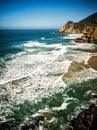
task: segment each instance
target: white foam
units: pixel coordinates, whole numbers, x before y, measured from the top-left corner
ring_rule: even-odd
[[[41,45],[47,47],[52,47],[56,49],[49,52],[40,52],[36,54],[30,55],[32,54],[28,55],[27,53],[22,53],[16,54],[15,59],[13,59],[7,63],[5,71],[0,80],[0,84],[3,84],[14,80],[21,79],[19,78],[25,77],[34,73],[39,70],[40,70],[41,66],[42,68],[48,64],[53,64],[52,62],[58,58],[59,56],[60,55],[61,55],[67,51],[66,48],[67,47],[60,44],[54,44],[50,45],[46,44],[45,45]],[[24,51],[28,52],[26,51],[31,52],[36,51],[36,49],[29,48]],[[56,65],[56,71],[57,73],[58,62]],[[31,43],[28,43],[32,45],[32,41]],[[42,43],[37,43],[39,45]],[[34,43],[36,46],[36,42]],[[51,70],[52,69],[48,70],[51,71]],[[48,69],[47,67],[46,69]],[[59,50],[56,50],[57,49]],[[22,54],[24,55],[21,55]],[[68,64],[67,65],[68,67]],[[54,70],[55,72],[55,69]],[[45,74],[45,71],[44,72]]]
[[[58,44],[49,44],[37,42],[30,41],[26,43],[25,42],[24,46],[29,47],[37,46],[42,47],[58,47],[62,45],[63,44],[58,43],[60,44],[56,43]]]
[[[34,46],[39,47],[52,48],[57,48],[61,47],[62,48],[63,47],[62,44],[58,43],[60,44],[56,43],[58,44],[49,44],[37,42],[29,41],[28,42],[24,44],[24,46],[30,48]]]
[[[45,43],[36,42],[32,41],[29,41],[23,45],[27,47],[40,46],[45,45]]]
[[[35,54],[31,55],[26,54],[18,57],[18,56],[14,59],[8,62],[6,69],[0,80],[0,84],[4,84],[2,85],[6,86],[7,90],[10,94],[13,100],[17,101],[17,103],[21,103],[25,101],[23,100],[33,101],[37,101],[44,97],[46,97],[58,91],[60,91],[66,86],[62,80],[61,77],[65,71],[66,73],[71,62],[67,59],[64,59],[63,53],[67,52],[66,51],[66,47],[60,44],[47,45],[45,44],[46,47],[52,47],[59,48],[50,52],[40,52],[34,55]],[[17,80],[18,82],[18,84],[13,84],[12,80],[13,81],[14,81]],[[27,80],[24,80],[25,78]],[[15,87],[14,88],[14,89],[11,88]],[[61,62],[60,60],[61,58]],[[24,79],[22,79],[23,77]],[[19,93],[21,94],[18,94]]]
[[[25,51],[29,52],[33,52],[37,50],[38,49],[25,49]]]
[[[66,108],[68,104],[68,102],[67,104],[65,100],[61,105],[60,107],[53,107],[52,110],[57,110],[57,111],[66,109]]]
[[[45,40],[45,37],[42,37],[41,40]]]
[[[66,36],[62,38],[64,39],[75,39],[80,37],[84,34],[69,34]]]

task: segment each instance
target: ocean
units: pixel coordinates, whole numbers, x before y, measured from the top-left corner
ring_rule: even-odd
[[[92,102],[95,102],[91,98],[92,93],[95,93],[97,89],[97,72],[88,65],[87,64],[87,60],[89,59],[91,52],[94,53],[95,45],[89,45],[86,43],[82,44],[74,42],[74,39],[81,36],[81,34],[59,34],[56,29],[38,29],[34,30],[0,30],[0,103],[0,130],[18,130],[22,129],[22,126],[28,123],[29,125],[29,120],[34,120],[34,118],[40,115],[44,115],[47,120],[44,125],[44,130],[67,130],[68,124],[73,115],[77,115],[79,111],[83,109],[87,106]]]
[[[0,53],[1,75],[1,83],[7,82],[21,77],[25,77],[25,75],[30,75],[28,74],[32,73],[38,69],[42,66],[56,59],[58,56],[66,51],[66,46],[68,46],[72,44],[72,40],[70,39],[65,39],[64,41],[64,36],[65,35],[56,33],[58,31],[56,30],[48,30],[44,29],[46,30],[4,30],[0,31],[0,38],[1,36],[0,45]],[[4,69],[4,73],[3,71]]]

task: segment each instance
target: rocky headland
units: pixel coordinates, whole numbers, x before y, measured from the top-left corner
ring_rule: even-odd
[[[67,22],[64,26],[59,29],[59,33],[67,33],[65,34],[69,33],[70,35],[70,33],[77,34],[83,34],[81,38],[79,38],[75,39],[75,42],[79,42],[84,43],[82,42],[93,43],[97,43],[97,12],[80,21],[75,23],[71,21]]]
[[[83,34],[80,38],[76,38],[75,41],[75,42],[80,43],[93,43],[97,44],[97,12],[80,21],[75,23],[71,21],[67,22],[64,26],[60,28],[58,32],[60,33],[67,34]],[[69,129],[70,130],[97,130],[97,98],[97,94],[96,94],[92,96],[93,100],[95,100],[95,103],[88,106],[88,109],[86,106],[76,117],[76,115],[70,120]],[[85,74],[86,74],[91,67],[93,70],[97,70],[97,55],[91,55],[86,64],[85,63],[84,61],[79,63],[77,62],[73,62],[70,66],[68,70],[68,72],[63,75],[63,81],[66,83],[70,83],[71,79],[78,82],[79,78],[77,77],[81,77],[80,81],[83,80],[82,72],[84,69],[84,71],[86,70]],[[85,76],[87,77],[88,76],[84,75]],[[87,45],[88,47],[88,44]]]
[[[97,12],[93,14],[82,20],[77,22],[73,22],[71,21],[67,22],[64,26],[59,29],[59,33],[67,33],[65,34],[70,33],[68,34],[73,33],[75,34],[87,32],[89,29],[89,28],[94,27],[92,28],[97,27]]]

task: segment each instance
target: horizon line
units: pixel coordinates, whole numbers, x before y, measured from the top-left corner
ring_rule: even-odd
[[[43,29],[41,30],[52,29],[60,29],[58,28],[0,28],[0,30],[40,30]]]

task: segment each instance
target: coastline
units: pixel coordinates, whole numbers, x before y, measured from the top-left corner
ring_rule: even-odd
[[[34,113],[34,115],[38,113],[42,114],[46,112],[45,111],[46,107],[49,112],[48,111],[48,115],[52,113],[54,114],[54,113],[58,114],[58,112],[62,111],[65,113],[66,111],[69,115],[69,111],[71,110],[71,116],[75,110],[75,106],[73,111],[71,106],[73,101],[74,104],[77,99],[76,99],[70,95],[66,94],[69,90],[70,92],[68,84],[72,86],[70,87],[73,92],[77,89],[75,86],[74,91],[72,85],[72,84],[77,85],[74,83],[78,83],[79,89],[81,89],[79,85],[94,79],[97,78],[97,71],[91,68],[88,62],[91,57],[92,54],[92,57],[95,53],[90,52],[96,49],[95,48],[94,44],[80,43],[74,43],[73,41],[73,44],[65,48],[61,46],[58,47],[61,48],[59,55],[52,61],[44,65],[33,74],[27,75],[26,79],[25,77],[19,80],[15,80],[5,84],[1,85],[2,92],[4,92],[5,93],[3,101],[1,105],[2,105],[4,109],[6,114],[8,115],[12,114],[12,118],[15,113],[12,109],[16,111],[17,115],[14,115],[17,117],[18,114],[22,113],[23,106],[26,110],[27,105],[32,108],[36,109],[33,114],[33,112],[28,111],[28,116],[26,112],[22,118],[24,118],[24,120],[19,117],[23,124],[27,117],[29,120],[29,113],[31,117]],[[53,122],[59,121],[55,115],[53,118],[53,115],[50,121],[54,118],[56,119]],[[85,87],[86,90],[84,91],[81,90],[83,95],[84,94],[89,92],[88,91]],[[7,107],[5,97],[8,98],[9,105]],[[4,120],[0,119],[1,121],[6,123],[7,120],[5,120],[6,118],[1,116]],[[82,98],[82,96],[78,102],[83,102],[81,98]],[[12,105],[12,103],[15,103],[14,109]],[[70,36],[74,36],[76,34],[74,34]],[[81,105],[77,105],[78,108]],[[85,106],[84,102],[82,105]],[[68,111],[68,109],[69,105],[70,107]],[[35,108],[33,107],[37,107],[37,109]],[[67,119],[67,115],[66,117],[66,121]],[[17,119],[16,122],[18,122],[19,123]],[[64,80],[65,78],[66,82]],[[90,90],[92,90],[91,87]],[[9,94],[9,95],[6,94],[10,93]],[[73,40],[76,38],[72,39]],[[68,75],[69,72],[69,77]],[[78,91],[76,94],[77,95]],[[5,106],[4,104],[5,101]],[[51,124],[52,126],[52,121]],[[65,128],[65,123],[64,126]]]
[[[96,45],[95,44],[83,43],[76,43],[76,46],[71,49],[76,50],[74,51],[78,52],[77,54],[74,58],[71,64],[68,69],[68,72],[63,74],[62,79],[67,85],[69,83],[70,84],[74,82],[80,82],[95,78],[97,77],[97,62],[96,64],[97,60],[97,53],[95,53],[95,49],[97,49]],[[68,54],[68,58],[69,56],[71,54]],[[94,50],[94,54],[93,52]],[[95,61],[95,65],[94,63]]]

